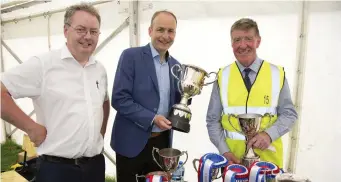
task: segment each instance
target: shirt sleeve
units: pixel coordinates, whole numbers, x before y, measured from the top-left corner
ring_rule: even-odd
[[[219,87],[216,81],[213,85],[211,96],[209,104],[206,118],[207,126],[209,137],[211,141],[216,147],[218,149],[219,153],[223,154],[230,151],[225,141],[225,137],[224,130],[221,123],[221,116],[223,109],[222,104],[220,99],[219,88]]]
[[[43,66],[41,60],[37,57],[33,57],[19,65],[14,67],[3,73],[1,77],[1,81],[7,89],[11,95],[14,99],[29,97],[27,98],[32,98],[40,96],[41,94],[43,78]]]
[[[285,81],[279,96],[279,101],[277,109],[278,117],[275,123],[269,128],[264,132],[268,133],[272,141],[274,141],[285,134],[290,131],[298,117],[294,106],[291,98],[289,86],[286,79],[285,80]]]

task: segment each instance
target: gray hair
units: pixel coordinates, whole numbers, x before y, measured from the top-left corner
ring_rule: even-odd
[[[247,31],[251,29],[255,29],[256,35],[259,36],[260,36],[260,35],[257,23],[253,20],[249,18],[242,18],[237,21],[232,25],[230,33],[232,34],[232,31],[237,30],[242,30]]]
[[[98,11],[93,5],[86,3],[79,3],[81,4],[73,5],[67,8],[64,17],[64,24],[71,24],[71,18],[77,10],[78,11],[84,11],[96,17],[100,25],[101,23],[101,18]]]

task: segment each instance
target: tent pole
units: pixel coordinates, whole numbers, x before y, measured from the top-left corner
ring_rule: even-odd
[[[17,62],[21,64],[22,63],[23,63],[21,59],[14,53],[16,52],[12,52],[14,51],[7,45],[3,39],[1,39],[1,42],[2,44],[7,50],[17,61]]]
[[[33,14],[28,16],[24,16],[16,18],[6,19],[2,20],[2,25],[13,22],[15,22],[15,23],[19,21],[24,20],[31,19],[43,16],[46,16],[47,14],[51,14],[50,15],[62,12],[63,12],[68,8],[64,7],[66,8],[62,8],[50,11],[39,13]],[[110,2],[114,2],[112,1],[96,1],[94,2],[88,3],[95,6],[96,5],[102,4]]]
[[[299,139],[300,127],[302,115],[302,103],[304,87],[305,65],[306,60],[307,38],[307,25],[309,13],[308,7],[309,3],[308,1],[302,1],[302,7],[300,11],[300,25],[298,42],[297,47],[297,56],[296,75],[294,91],[294,103],[298,114],[298,118],[293,128],[289,134],[289,149],[287,163],[286,167],[288,172],[296,173],[297,154],[299,146]]]
[[[139,4],[138,0],[134,0],[129,2],[129,31],[130,47],[135,47],[141,45],[139,44],[140,34],[139,15],[139,11],[138,6],[139,8]]]
[[[96,50],[94,51],[94,55],[98,54],[115,36],[119,34],[122,30],[128,26],[129,22],[129,16],[123,23],[108,36],[101,44],[97,46]]]

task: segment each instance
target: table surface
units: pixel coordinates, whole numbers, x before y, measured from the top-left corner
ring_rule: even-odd
[[[28,182],[28,180],[27,180],[15,171],[9,171],[1,173],[1,182]]]

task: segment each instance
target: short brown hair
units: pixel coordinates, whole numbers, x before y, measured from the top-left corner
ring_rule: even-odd
[[[78,11],[84,11],[94,16],[98,19],[99,24],[101,24],[101,18],[99,14],[97,9],[92,5],[88,3],[79,3],[81,4],[73,5],[67,8],[64,17],[64,24],[71,24],[71,18],[77,10]]]
[[[259,36],[260,36],[260,35],[257,23],[253,20],[249,18],[243,18],[241,19],[240,19],[233,24],[231,28],[230,34],[232,34],[232,31],[237,30],[242,30],[246,31],[251,29],[255,29],[256,35]]]
[[[175,15],[171,12],[167,10],[160,10],[162,11],[158,11],[154,13],[152,17],[150,26],[152,26],[154,19],[161,13],[165,13],[169,14],[174,17],[174,18],[176,22],[177,25],[177,19]]]

